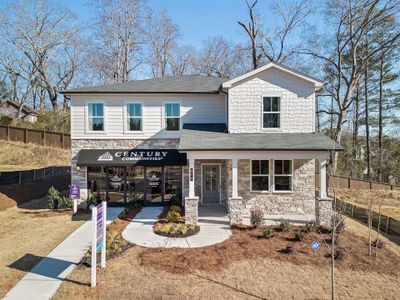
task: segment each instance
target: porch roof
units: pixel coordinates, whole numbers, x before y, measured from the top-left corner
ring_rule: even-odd
[[[316,133],[226,133],[206,131],[183,129],[179,143],[178,150],[183,151],[216,151],[220,150],[225,151],[250,150],[258,151],[262,150],[287,151],[324,151],[333,150],[340,151],[344,149],[341,145],[322,134]]]

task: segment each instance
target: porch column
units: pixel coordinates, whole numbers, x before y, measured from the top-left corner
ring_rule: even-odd
[[[238,159],[232,159],[232,198],[237,198],[238,196]]]
[[[320,188],[320,199],[326,199],[327,197],[327,174],[326,170],[327,164],[327,160],[321,160],[319,161],[320,167]]]
[[[197,225],[198,221],[198,209],[199,197],[195,196],[195,168],[194,170],[195,161],[193,158],[189,158],[189,196],[185,198],[185,223],[188,224],[192,224]]]

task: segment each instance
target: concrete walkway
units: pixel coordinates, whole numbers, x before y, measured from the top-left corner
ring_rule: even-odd
[[[199,223],[200,229],[199,233],[193,236],[185,238],[169,238],[158,235],[153,232],[153,226],[163,209],[162,207],[145,207],[124,230],[122,234],[123,238],[132,243],[140,246],[152,248],[170,248],[174,247],[181,248],[190,248],[203,247],[222,242],[230,237],[231,233],[229,226],[229,221],[225,207],[219,205],[217,206],[203,206],[199,207]]]
[[[26,275],[5,295],[4,299],[13,300],[40,300],[51,299],[67,276],[68,276],[90,248],[91,242],[91,221],[88,221],[76,230],[52,251],[49,255],[45,257]],[[109,207],[107,210],[107,225],[120,214],[123,208],[119,207]]]

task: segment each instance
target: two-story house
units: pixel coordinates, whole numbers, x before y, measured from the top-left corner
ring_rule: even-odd
[[[272,63],[230,80],[199,76],[175,76],[163,78],[133,81],[125,83],[73,89],[63,92],[71,98],[72,183],[80,186],[81,198],[85,199],[89,190],[111,203],[125,203],[128,199],[139,198],[152,205],[181,201],[184,205],[187,223],[197,223],[199,205],[227,205],[231,223],[241,223],[253,207],[262,207],[266,218],[327,222],[332,205],[327,196],[326,177],[326,167],[331,151],[342,150],[341,146],[323,135],[315,133],[316,93],[322,90],[323,83],[310,76],[278,64]],[[320,174],[318,194],[316,192],[316,170]]]

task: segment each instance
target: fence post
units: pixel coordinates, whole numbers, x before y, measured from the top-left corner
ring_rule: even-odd
[[[388,232],[390,225],[390,218],[388,215],[387,219],[385,233],[388,234]]]
[[[348,189],[351,189],[351,179],[352,178],[348,177]]]
[[[54,172],[55,174],[54,169],[54,165],[52,168],[52,177],[54,177]]]
[[[10,129],[8,124],[7,126],[7,141],[11,140],[10,139]]]
[[[23,183],[22,182],[22,174],[20,170],[19,172],[19,184]]]
[[[354,215],[354,206],[352,203],[351,208],[351,216],[353,219]]]
[[[43,130],[42,135],[43,146],[46,146],[46,134],[45,130]]]
[[[27,143],[28,139],[28,132],[26,128],[24,128],[24,143]]]
[[[62,149],[66,148],[65,147],[64,142],[64,133],[61,133],[61,137]]]
[[[33,181],[37,180],[36,179],[36,171],[34,168],[33,173]]]
[[[369,189],[372,190],[372,181],[369,181]]]

